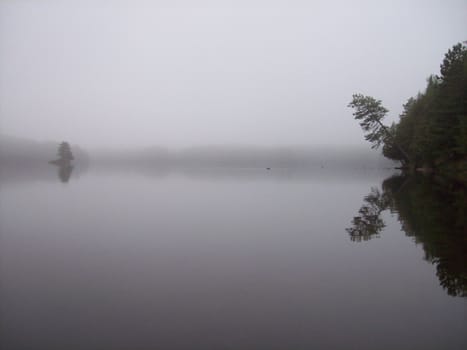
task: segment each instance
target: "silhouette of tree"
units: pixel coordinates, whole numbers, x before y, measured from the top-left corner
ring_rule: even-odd
[[[75,159],[72,153],[71,148],[68,142],[63,141],[60,144],[57,151],[58,159],[48,162],[58,166],[58,176],[61,182],[65,183],[69,181],[71,174],[73,170],[72,161]]]
[[[382,104],[381,100],[377,100],[370,96],[365,96],[361,94],[354,94],[351,101],[347,106],[354,109],[353,115],[362,128],[365,133],[366,131],[365,139],[372,143],[372,148],[376,149],[382,146],[395,148],[397,151],[397,155],[396,159],[401,161],[404,165],[409,162],[409,157],[405,150],[398,144],[395,138],[395,126],[385,126],[382,121],[388,111]]]
[[[71,148],[68,142],[62,142],[59,146],[58,150],[58,154],[59,160],[63,163],[71,163],[71,162],[74,158],[72,153]]]
[[[65,142],[60,143],[57,153],[59,159],[48,162],[56,165],[63,166],[61,165],[70,166],[72,161],[73,159],[74,161],[74,157],[71,150],[69,143],[64,141]]]
[[[385,126],[382,121],[388,110],[382,106],[381,101],[361,94],[354,94],[352,100],[348,106],[354,109],[353,115],[359,122],[365,133],[365,139],[372,143],[372,148],[378,148],[382,146],[383,155],[391,159],[400,161],[405,167],[435,169],[454,174],[459,178],[466,178],[459,173],[465,173],[467,150],[467,47],[460,43],[453,46],[446,54],[440,68],[440,75],[431,75],[427,80],[427,85],[424,91],[413,97],[409,98],[398,121],[390,126]]]

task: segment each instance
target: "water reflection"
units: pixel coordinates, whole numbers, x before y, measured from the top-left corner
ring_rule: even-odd
[[[364,202],[358,213],[359,215],[353,218],[350,227],[346,229],[352,241],[366,241],[379,236],[385,226],[381,215],[383,211],[388,210],[396,214],[404,231],[409,237],[413,237],[417,244],[421,244],[425,253],[425,259],[435,265],[440,284],[445,289],[449,295],[467,297],[467,237],[465,233],[466,225],[466,189],[464,185],[442,179],[419,176],[415,177],[393,176],[383,181],[381,191],[373,187],[369,194],[363,198]]]
[[[332,178],[326,170],[247,169],[173,170],[167,177],[148,176],[136,169],[115,172],[93,168],[83,177],[83,168],[76,163],[68,184],[62,187],[55,166],[45,165],[0,168],[1,207],[0,212],[0,349],[131,349],[137,347],[145,349],[346,349],[350,343],[358,349],[373,349],[377,343],[383,349],[464,349],[467,340],[465,334],[465,300],[448,296],[439,286],[430,266],[417,257],[420,251],[399,232],[398,223],[391,219],[379,234],[396,240],[381,239],[375,244],[350,244],[342,232],[370,185],[385,177],[349,176],[348,172]],[[375,190],[368,197],[366,214],[393,206],[382,204],[386,189]]]
[[[387,208],[387,196],[376,188],[372,188],[370,192],[364,199],[365,204],[358,210],[359,215],[353,218],[351,227],[346,229],[349,234],[352,241],[366,241],[374,237],[379,237],[379,234],[386,225],[380,215],[382,211]]]
[[[61,182],[63,183],[67,183],[69,180],[71,176],[73,170],[73,166],[69,165],[60,165],[58,169],[58,176]]]

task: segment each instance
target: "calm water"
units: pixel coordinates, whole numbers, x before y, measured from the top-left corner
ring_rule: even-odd
[[[0,185],[0,342],[2,349],[387,349],[467,349],[466,245],[456,201],[464,201],[458,189],[450,187],[452,197],[439,199],[432,184],[399,178],[382,181],[390,174],[371,171],[337,175],[332,172],[252,169],[179,171],[90,171],[85,174],[68,174],[56,174],[52,166],[53,173],[18,177],[4,177]]]

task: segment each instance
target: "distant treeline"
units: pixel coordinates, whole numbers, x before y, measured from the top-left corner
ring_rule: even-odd
[[[59,149],[60,142],[42,142],[9,136],[0,134],[0,184],[11,182],[26,182],[34,180],[43,181],[55,181],[58,179],[63,182],[67,182],[73,172],[73,176],[78,177],[87,170],[89,163],[89,156],[84,150],[77,146],[73,146],[73,151],[74,157],[73,166],[63,167],[56,168],[48,163],[56,158],[64,151]],[[53,162],[58,165],[67,163]]]
[[[34,166],[38,164],[48,164],[48,162],[56,158],[60,143],[49,141],[42,142],[0,134],[0,161],[5,167],[8,163],[9,166],[17,165]],[[89,161],[89,156],[86,151],[75,145],[72,146],[76,165],[85,166]]]
[[[351,168],[351,169],[392,167],[393,163],[385,158],[359,146],[341,148],[329,146],[287,147],[233,146],[200,146],[182,149],[170,149],[163,147],[152,147],[143,149],[123,150],[95,150],[88,153],[76,145],[71,145],[67,152],[73,152],[73,167],[82,169],[92,163],[92,167],[106,167],[131,169],[145,167],[174,168],[183,167],[187,168],[202,167],[253,168],[301,168],[305,167],[322,168]],[[40,142],[8,136],[0,135],[0,164],[4,167],[33,167],[56,162],[57,155],[61,159],[63,151],[58,142]]]

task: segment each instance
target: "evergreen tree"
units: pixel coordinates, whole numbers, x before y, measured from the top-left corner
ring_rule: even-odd
[[[440,68],[440,76],[431,75],[428,79],[425,91],[409,99],[404,106],[399,122],[390,126],[383,125],[382,120],[387,112],[379,100],[359,94],[353,96],[353,100],[348,106],[354,108],[354,116],[359,122],[366,134],[365,139],[373,143],[372,148],[382,147],[383,155],[391,159],[398,160],[405,164],[409,163],[411,168],[423,167],[430,168],[448,168],[447,163],[454,170],[467,178],[467,113],[467,48],[461,44],[457,44],[447,52]]]
[[[57,153],[59,159],[51,161],[49,163],[61,166],[69,166],[71,165],[71,161],[74,160],[74,157],[71,150],[69,143],[64,141],[65,142],[60,143]]]
[[[68,142],[62,142],[59,146],[58,150],[58,154],[59,160],[66,163],[70,163],[74,158],[72,153],[71,148]]]
[[[465,155],[466,151],[465,147],[467,140],[466,129],[467,107],[467,50],[465,46],[458,44],[447,52],[443,61],[440,67],[441,76],[439,77],[440,83],[433,110],[432,132],[433,152],[434,156],[438,158],[438,161],[447,161]]]
[[[390,153],[394,155],[392,159],[400,160],[405,165],[409,160],[409,156],[401,146],[397,143],[395,135],[396,127],[394,126],[388,127],[381,122],[389,110],[382,106],[381,100],[377,100],[370,96],[365,96],[361,94],[354,94],[352,101],[347,105],[355,110],[353,114],[356,120],[359,120],[360,125],[366,134],[365,139],[372,143],[372,148],[379,148],[380,146],[384,146],[393,148]]]

